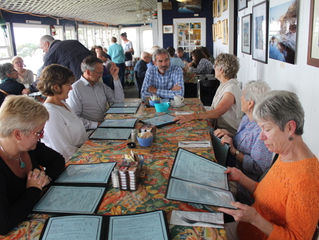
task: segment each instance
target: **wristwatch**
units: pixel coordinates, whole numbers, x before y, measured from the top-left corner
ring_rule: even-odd
[[[235,157],[240,153],[237,149],[235,152]]]

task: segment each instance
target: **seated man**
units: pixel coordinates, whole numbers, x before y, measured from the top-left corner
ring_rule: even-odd
[[[72,85],[72,89],[69,94],[69,98],[67,100],[68,104],[73,110],[82,120],[86,129],[93,129],[97,127],[99,123],[103,121],[105,113],[109,104],[117,102],[124,102],[124,94],[122,86],[118,77],[118,67],[111,67],[109,72],[113,75],[114,91],[107,86],[102,82],[99,81],[103,73],[103,62],[99,59],[93,56],[90,56],[85,58],[82,62],[81,67],[83,74],[79,80]]]
[[[183,72],[181,68],[177,66],[170,66],[170,58],[168,53],[166,49],[157,49],[153,55],[154,66],[149,68],[146,73],[142,88],[141,95],[142,93],[142,99],[152,95],[156,95],[162,98],[168,98],[172,99],[176,95],[184,96],[184,89]]]
[[[141,55],[141,59],[137,62],[134,68],[135,76],[136,76],[136,80],[138,89],[139,97],[141,96],[141,90],[145,76],[145,74],[147,70],[147,65],[151,60],[151,54],[150,54],[147,52],[143,51]]]
[[[103,82],[113,90],[114,90],[113,78],[110,72],[110,69],[112,65],[115,65],[116,68],[116,65],[108,58],[106,53],[102,51],[101,52],[97,52],[97,58],[101,59],[103,63],[103,74],[102,76]]]
[[[82,72],[81,71],[81,63],[83,59],[92,53],[83,45],[79,41],[75,40],[63,40],[65,41],[55,40],[51,35],[43,35],[40,40],[40,47],[45,53],[44,59],[44,63],[40,71],[46,66],[53,64],[59,64],[64,66],[68,68],[73,72],[77,79],[81,76]]]
[[[172,47],[168,47],[167,50],[170,56],[170,62],[171,66],[178,66],[182,68],[183,70],[185,66],[185,63],[180,59],[182,58],[176,57],[175,56],[175,49]]]
[[[183,62],[187,61],[185,62],[190,62],[191,60],[189,58],[187,53],[185,53],[183,48],[182,47],[178,47],[177,50],[177,57],[179,57]]]

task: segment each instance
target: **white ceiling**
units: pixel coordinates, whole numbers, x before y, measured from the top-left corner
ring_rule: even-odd
[[[0,0],[0,8],[15,11],[54,16],[58,17],[106,23],[110,25],[129,24],[138,24],[148,22],[152,13],[151,11],[157,9],[157,0]]]

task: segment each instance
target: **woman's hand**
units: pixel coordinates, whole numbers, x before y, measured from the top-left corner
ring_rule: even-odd
[[[46,175],[44,171],[40,171],[39,169],[34,169],[34,170],[29,172],[27,178],[27,183],[26,187],[28,188],[33,187],[39,188],[41,191],[43,187],[50,183],[49,177]]]
[[[196,119],[194,115],[192,114],[188,114],[190,115],[180,115],[175,117],[174,121],[178,121],[176,122],[180,124],[191,121]]]
[[[233,142],[232,138],[227,135],[224,135],[221,139],[221,143],[224,144],[228,144],[230,147],[231,148],[235,147],[233,146]]]
[[[225,129],[217,129],[213,132],[215,133],[213,134],[219,138],[223,137],[225,135],[231,136],[231,134]]]
[[[255,208],[249,206],[241,203],[239,202],[232,202],[232,205],[238,209],[236,210],[224,208],[218,208],[217,210],[221,211],[222,212],[233,216],[236,222],[240,221],[245,222],[252,223],[256,221],[259,214],[255,209]]]
[[[245,177],[244,173],[240,170],[237,168],[232,167],[228,167],[226,171],[223,173],[227,174],[229,180],[231,181],[240,182],[243,177]]]

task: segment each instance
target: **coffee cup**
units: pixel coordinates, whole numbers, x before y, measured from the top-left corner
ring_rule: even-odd
[[[178,106],[183,104],[184,100],[184,97],[183,96],[175,95],[174,98],[174,105]]]

